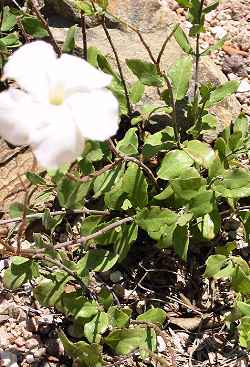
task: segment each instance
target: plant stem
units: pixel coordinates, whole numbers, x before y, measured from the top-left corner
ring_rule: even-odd
[[[87,62],[87,41],[86,28],[85,15],[83,11],[81,11],[81,27],[82,33],[83,49],[83,57]]]
[[[175,139],[179,150],[180,149],[181,149],[180,137],[178,125],[177,120],[176,102],[174,98],[172,86],[170,81],[164,72],[162,75],[167,84],[169,93],[170,100],[171,106],[173,110],[172,113],[172,118],[174,131]]]
[[[138,159],[137,158],[122,154],[116,148],[111,138],[110,140],[109,138],[108,142],[111,152],[113,152],[115,156],[116,156],[121,159],[128,162],[133,162],[143,169],[148,175],[152,180],[157,189],[158,191],[159,189],[157,181],[157,180],[152,172],[149,167],[148,167],[142,162]]]
[[[199,99],[199,74],[200,54],[200,31],[199,31],[196,36],[196,41],[195,60],[195,66],[194,85],[194,126],[198,127],[198,131],[200,130],[200,126],[197,126],[199,118],[198,119]],[[201,0],[199,12],[199,23],[201,22],[202,12],[202,11],[204,4],[204,0]]]
[[[81,237],[77,240],[73,240],[67,241],[63,243],[60,243],[54,246],[54,249],[58,249],[65,248],[71,246],[72,246],[76,247],[81,244],[85,244],[90,240],[94,239],[104,234],[109,231],[118,227],[124,224],[134,221],[134,218],[132,217],[127,217],[125,218],[120,220],[116,222],[110,224],[94,233],[90,235]]]
[[[173,29],[170,33],[166,38],[162,46],[157,58],[156,63],[159,67],[160,65],[161,59],[165,50],[165,49],[167,45],[167,44],[172,37],[179,26],[179,24],[176,24]]]
[[[110,45],[114,54],[119,73],[123,87],[125,95],[127,108],[129,116],[133,115],[132,114],[132,108],[130,103],[129,94],[126,82],[124,77],[123,72],[119,58],[118,54],[111,37],[109,32],[106,26],[105,19],[103,16],[102,22],[102,26]]]
[[[54,48],[54,49],[58,56],[62,55],[61,54],[61,50],[54,37],[52,33],[48,24],[39,10],[36,6],[34,2],[34,0],[29,0],[31,6],[31,10],[33,11],[44,27],[47,31],[49,36],[49,38]]]
[[[50,216],[53,217],[58,215],[71,214],[79,214],[98,215],[107,215],[111,213],[107,210],[103,211],[96,210],[92,210],[87,208],[82,208],[84,209],[77,209],[66,211],[67,210],[62,210],[50,212]],[[0,226],[20,222],[23,220],[23,217],[18,217],[9,219],[1,220],[0,222]],[[44,213],[35,213],[33,214],[29,214],[25,217],[27,220],[32,219],[40,219],[43,217]]]
[[[92,299],[94,299],[96,300],[97,298],[86,286],[82,280],[78,275],[63,264],[61,262],[54,259],[48,256],[44,255],[39,255],[39,254],[32,257],[35,259],[43,261],[48,262],[56,266],[60,269],[64,271],[75,279],[80,286],[84,289],[86,294]]]
[[[79,182],[87,182],[95,178],[112,169],[122,162],[122,158],[120,158],[105,166],[101,169],[92,173],[89,174],[89,175],[79,178],[70,173],[68,173],[65,175],[69,178]]]

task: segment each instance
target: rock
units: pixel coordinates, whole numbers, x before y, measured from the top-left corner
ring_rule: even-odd
[[[166,351],[166,347],[167,347],[165,342],[163,338],[161,337],[163,336],[157,336],[157,351],[160,353],[162,353]]]
[[[166,1],[162,0],[136,0],[138,1],[130,0],[109,0],[108,12],[116,17],[123,19],[123,25],[113,17],[108,15],[106,19],[108,27],[113,28],[124,28],[124,22],[143,31],[151,31],[152,29],[165,28],[177,20],[176,14],[169,7]],[[49,17],[53,17],[52,21],[55,21],[54,15],[58,15],[61,19],[57,18],[57,20],[63,21],[64,20],[72,23],[80,23],[80,12],[73,4],[72,0],[44,0],[44,13]],[[97,17],[90,17],[86,17],[86,23],[89,28],[94,27],[100,24],[100,19]]]
[[[29,348],[29,350],[34,348],[38,346],[39,344],[39,343],[38,339],[33,337],[26,341],[25,345],[28,350]]]
[[[25,358],[27,363],[30,364],[34,362],[35,360],[35,358],[33,354],[28,354],[28,356],[27,354]]]
[[[244,57],[238,54],[234,54],[230,56],[226,55],[224,58],[222,66],[222,70],[227,74],[231,73],[235,73],[240,76],[247,76],[247,71],[244,67],[245,62]]]
[[[123,280],[123,276],[121,272],[117,270],[117,271],[111,273],[110,276],[110,280],[114,283],[118,283]]]
[[[238,89],[237,92],[240,93],[250,92],[250,83],[246,80],[245,79],[241,81]]]
[[[17,360],[17,356],[13,353],[7,351],[5,352],[0,352],[0,355],[1,367],[18,367]]]
[[[227,32],[225,31],[223,27],[219,26],[214,26],[216,27],[211,28],[211,33],[218,39],[222,39],[225,35],[226,37]]]
[[[217,133],[223,130],[224,127],[229,126],[232,121],[240,114],[241,108],[240,104],[234,95],[224,99],[223,101],[210,108],[210,112],[216,115],[218,120]],[[222,84],[228,81],[226,77],[217,65],[208,58],[204,57],[200,65],[200,82],[203,83],[211,82],[216,85]]]

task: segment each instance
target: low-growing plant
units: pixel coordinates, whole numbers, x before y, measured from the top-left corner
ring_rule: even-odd
[[[243,230],[245,244],[250,244],[250,216],[243,200],[250,196],[250,175],[248,167],[242,163],[242,157],[249,159],[250,136],[247,118],[242,114],[220,132],[212,143],[208,143],[202,138],[217,129],[217,117],[209,109],[237,91],[238,81],[230,81],[218,86],[211,83],[199,84],[199,66],[201,58],[223,46],[224,38],[204,51],[200,51],[200,35],[204,30],[205,15],[218,6],[218,0],[204,7],[204,0],[176,0],[186,10],[192,26],[188,37],[179,24],[173,25],[158,55],[153,55],[139,30],[128,24],[127,26],[136,33],[147,51],[150,61],[135,59],[126,59],[126,65],[138,80],[129,86],[124,76],[119,56],[106,25],[106,16],[114,16],[108,13],[108,1],[99,0],[95,2],[79,0],[74,3],[82,14],[82,23],[85,16],[97,16],[114,52],[118,71],[114,69],[100,49],[88,47],[84,37],[84,55],[93,66],[112,76],[110,89],[119,101],[121,120],[120,128],[116,137],[105,142],[87,141],[83,153],[76,162],[55,171],[41,172],[27,172],[26,177],[28,181],[25,203],[13,203],[9,210],[10,219],[4,220],[0,224],[16,223],[20,225],[11,230],[4,243],[5,253],[13,255],[10,266],[4,273],[4,283],[7,288],[16,289],[30,281],[34,288],[34,295],[41,305],[54,308],[72,320],[74,336],[80,341],[74,342],[60,329],[59,334],[67,354],[81,366],[102,366],[104,362],[102,350],[105,345],[117,355],[128,355],[139,349],[141,358],[152,358],[164,365],[170,364],[157,354],[157,335],[166,336],[160,329],[166,320],[165,310],[158,308],[151,308],[137,316],[130,307],[121,306],[113,290],[104,284],[98,295],[91,286],[92,274],[107,272],[125,260],[132,246],[137,246],[142,234],[152,246],[160,249],[173,248],[180,259],[188,260],[190,248],[199,245],[216,252],[207,259],[205,277],[217,279],[230,279],[232,289],[236,292],[235,306],[230,315],[225,317],[227,323],[233,323],[239,320],[240,344],[249,349],[250,306],[249,295],[250,270],[247,262],[235,254],[236,242],[222,243],[223,219],[227,216],[239,220]],[[2,67],[14,48],[34,38],[48,37],[56,51],[74,53],[75,47],[76,26],[69,29],[64,45],[59,47],[39,11],[31,0],[28,13],[7,7],[2,8],[0,48]],[[185,55],[167,71],[162,69],[161,60],[171,37],[175,38]],[[29,250],[22,248],[22,238],[27,225],[31,226],[34,220],[40,220],[44,231],[34,234]],[[146,87],[156,87],[160,100],[139,109],[137,103],[142,101]],[[59,235],[63,231],[67,234],[64,242]],[[173,366],[174,354],[169,346]],[[178,112],[182,104],[182,114]],[[159,114],[164,125],[159,122]],[[12,245],[15,238],[17,246]],[[39,206],[44,208],[37,212]]]

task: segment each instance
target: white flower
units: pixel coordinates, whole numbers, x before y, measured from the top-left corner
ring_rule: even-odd
[[[4,68],[4,78],[14,79],[22,90],[11,87],[0,94],[0,135],[13,145],[30,145],[40,165],[49,169],[54,169],[65,163],[71,163],[83,152],[84,138],[103,141],[115,134],[118,128],[119,117],[118,112],[118,101],[106,87],[111,83],[111,76],[99,71],[85,61],[77,57],[65,54],[57,58],[52,46],[42,41],[35,41],[20,48],[10,57]]]

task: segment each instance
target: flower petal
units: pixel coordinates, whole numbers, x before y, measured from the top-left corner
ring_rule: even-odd
[[[9,142],[14,145],[25,145],[29,144],[29,133],[31,125],[36,123],[37,114],[36,105],[29,96],[25,93],[19,90],[10,87],[7,91],[0,93],[0,134],[3,138]]]
[[[51,45],[43,41],[36,41],[27,44],[21,47],[16,51],[13,54],[9,59],[4,68],[4,77],[15,80],[21,88],[30,93],[38,100],[44,99],[48,99],[49,83],[49,75],[57,59],[54,51]]]
[[[66,92],[66,96],[76,92],[86,92],[106,87],[111,83],[112,78],[111,76],[100,71],[81,58],[70,55],[64,54],[57,60],[54,72],[52,78],[54,84],[58,84],[64,86]]]
[[[39,128],[36,128],[30,133],[31,145],[38,162],[43,167],[49,169],[55,169],[64,164],[71,163],[82,153],[84,145],[84,139],[79,130],[72,119],[69,109],[64,106],[59,106],[43,105],[43,119],[41,120]]]
[[[103,141],[111,137],[117,132],[119,124],[119,106],[117,100],[109,90],[105,89],[101,89],[88,93],[79,93],[74,95],[65,102],[71,107],[71,108],[75,121],[83,136],[90,139]]]

